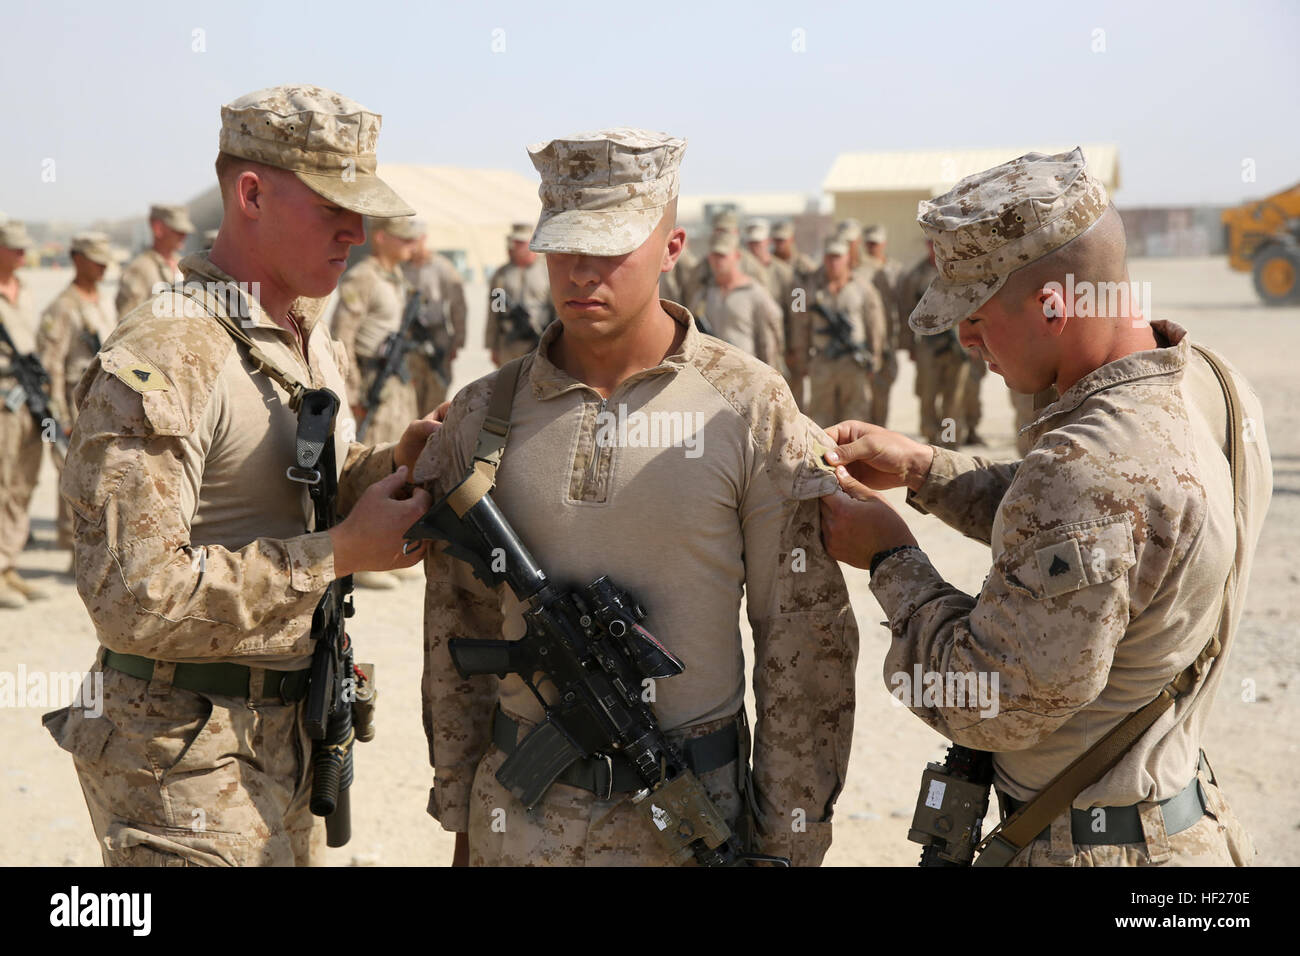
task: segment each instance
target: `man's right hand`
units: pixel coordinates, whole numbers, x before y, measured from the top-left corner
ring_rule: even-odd
[[[828,452],[826,458],[836,469],[836,474],[844,491],[859,500],[866,500],[872,497],[867,489],[882,490],[905,486],[914,491],[919,490],[932,464],[934,452],[933,446],[915,441],[901,434],[878,426],[857,421],[845,421],[824,430],[838,447]]]
[[[421,488],[413,488],[407,496],[407,467],[399,467],[395,472],[371,485],[361,496],[345,520],[329,529],[334,549],[335,578],[340,578],[359,571],[383,571],[413,566],[423,558],[426,542],[422,541],[407,554],[403,553],[404,533],[425,513],[432,503],[430,495]]]

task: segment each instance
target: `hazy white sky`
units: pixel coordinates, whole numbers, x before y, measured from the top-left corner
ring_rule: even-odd
[[[539,139],[609,125],[656,127],[690,139],[682,179],[684,192],[817,192],[837,152],[1112,141],[1120,147],[1121,205],[1241,201],[1300,181],[1300,56],[1300,3],[1275,0],[1237,3],[967,2],[522,3],[224,2],[78,3],[44,0],[0,8],[0,64],[7,115],[0,158],[0,211],[18,219],[84,221],[140,214],[150,201],[185,201],[212,184],[220,105],[254,89],[292,81],[334,88],[384,115],[380,161],[532,170],[523,147]],[[1245,160],[1253,160],[1256,182],[1242,182]]]

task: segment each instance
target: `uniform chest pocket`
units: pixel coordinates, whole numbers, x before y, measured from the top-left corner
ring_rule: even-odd
[[[1135,562],[1131,521],[1127,515],[1115,515],[1061,526],[1036,534],[1018,547],[1004,554],[998,562],[1009,586],[1042,600],[1113,580],[1133,566]]]

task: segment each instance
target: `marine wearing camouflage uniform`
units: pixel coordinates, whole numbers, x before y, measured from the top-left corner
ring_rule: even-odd
[[[384,348],[389,336],[399,331],[410,288],[399,266],[387,267],[372,253],[347,272],[340,281],[338,303],[332,321],[331,332],[346,354],[348,363],[347,394],[352,405],[362,405],[382,366]],[[378,406],[368,414],[375,416],[365,435],[366,443],[379,444],[398,440],[409,422],[418,417],[416,393],[411,380],[409,354],[403,364],[403,375],[390,376],[384,384]],[[414,238],[410,224],[393,220],[376,222],[372,228],[392,231],[399,238]]]
[[[737,620],[743,588],[755,639],[753,774],[745,773],[748,730],[738,727],[740,759],[701,774],[703,784],[733,826],[747,804],[757,807],[757,852],[786,855],[797,865],[818,865],[830,844],[832,807],[845,779],[852,730],[857,632],[841,573],[819,542],[818,496],[835,491],[834,477],[817,464],[821,433],[799,414],[780,375],[730,345],[699,333],[687,309],[660,302],[685,337],[671,355],[622,382],[607,399],[551,363],[550,348],[564,332],[560,321],[549,327],[537,352],[522,361],[511,413],[511,431],[492,496],[549,575],[561,581],[586,581],[607,573],[646,605],[648,630],[688,664],[684,674],[656,682],[653,708],[672,739],[703,736],[740,723],[746,691]],[[520,606],[505,587],[493,594],[439,549],[426,558],[424,716],[435,780],[428,809],[446,829],[469,834],[470,863],[477,865],[663,865],[668,859],[623,791],[605,796],[555,782],[531,814],[495,779],[505,754],[493,739],[493,715],[498,705],[522,736],[542,717],[536,701],[516,676],[460,678],[452,667],[446,641],[461,634],[520,636]],[[645,242],[677,188],[677,167],[685,141],[635,130],[615,130],[550,141],[529,150],[543,178],[544,210],[532,245],[540,251],[621,256]],[[416,479],[438,497],[461,480],[469,464],[497,372],[462,390],[416,467]],[[598,410],[622,405],[635,412],[697,412],[708,444],[697,458],[669,450],[598,443]],[[589,212],[580,204],[601,202],[616,189],[622,202]]]
[[[0,608],[21,608],[29,598],[45,597],[43,590],[18,577],[16,562],[28,539],[30,501],[38,479],[43,451],[42,433],[25,403],[11,409],[4,399],[19,383],[9,369],[15,356],[8,347],[0,345]],[[20,355],[34,350],[32,309],[29,294],[15,273],[12,277],[13,291],[0,288],[0,321]],[[32,242],[22,222],[0,223],[0,250],[17,265]]]
[[[795,312],[790,350],[806,370],[809,381],[808,416],[822,426],[850,419],[870,421],[870,381],[882,364],[886,332],[884,305],[874,287],[860,282],[851,275],[838,290],[832,291],[824,266],[806,280],[806,307]],[[845,313],[852,328],[853,341],[863,345],[865,365],[848,354],[832,356],[833,339],[827,331],[828,322],[812,310],[815,303]],[[826,255],[848,255],[847,244],[840,240],[831,240],[826,247]]]
[[[538,256],[529,266],[521,266],[508,260],[494,272],[488,283],[487,317],[485,328],[485,347],[503,364],[532,350],[537,340],[519,337],[511,338],[504,317],[515,304],[522,304],[529,314],[529,324],[535,336],[539,336],[555,315],[550,296],[550,285],[544,256]],[[528,241],[532,236],[527,225],[512,230],[509,242]]]
[[[961,438],[962,403],[970,367],[966,352],[959,342],[955,329],[949,329],[940,334],[915,337],[913,347],[916,366],[915,392],[920,402],[920,432],[928,442],[954,448]],[[899,294],[901,311],[909,315],[919,302],[938,271],[928,257],[916,263],[903,278]]]
[[[96,291],[95,298],[89,298],[73,283],[61,292],[42,314],[36,345],[37,354],[50,377],[51,404],[56,416],[70,434],[76,419],[76,406],[73,400],[73,391],[96,354],[95,342],[104,342],[113,330],[114,325]],[[107,267],[113,259],[107,236],[99,233],[84,233],[73,237],[70,253],[84,256],[99,267]],[[65,501],[59,497],[56,524],[58,546],[64,548],[72,548],[72,515]],[[55,455],[56,467],[61,475],[62,461]]]
[[[1238,547],[1224,395],[1210,366],[1177,324],[1154,321],[1156,348],[1123,356],[1084,375],[1039,416],[1029,432],[1034,449],[1020,462],[994,463],[937,448],[926,481],[908,502],[992,548],[993,567],[978,595],[966,595],[945,581],[922,551],[907,548],[882,559],[870,582],[893,631],[884,674],[996,672],[999,676],[998,714],[980,715],[978,705],[911,708],[930,725],[961,745],[994,752],[995,784],[1004,801],[1026,801],[1123,718],[1149,702],[1219,634],[1223,646],[1202,675],[1111,769],[1072,801],[1093,823],[1136,811],[1144,840],[1125,843],[1083,842],[1067,811],[1015,858],[1012,865],[1243,865],[1254,849],[1198,752],[1213,699],[1223,677],[1273,480],[1259,400],[1244,378],[1228,367],[1238,389],[1246,438],[1241,504],[1242,546]],[[1079,149],[1053,156],[1033,153],[960,181],[951,193],[921,205],[918,222],[934,241],[939,274],[909,320],[919,335],[935,335],[972,313],[1002,286],[1012,266],[1034,261],[1085,231],[1108,207],[1105,189],[1088,175]],[[1205,813],[1172,834],[1159,804],[1196,785]],[[1224,583],[1235,569],[1235,584],[1225,597]],[[1225,626],[1221,627],[1220,600],[1227,600]]]
[[[442,340],[442,346],[449,349],[451,357],[445,365],[449,371],[454,357],[465,347],[467,309],[463,279],[450,259],[438,252],[430,252],[426,261],[418,263],[413,261],[404,265],[403,272],[408,284],[424,296],[424,319]],[[423,416],[432,411],[446,399],[450,382],[444,382],[434,370],[425,356],[414,351],[407,360],[411,371],[418,415]]]
[[[129,262],[122,272],[115,301],[118,322],[125,317],[127,313],[142,303],[151,299],[156,289],[162,286],[170,286],[179,278],[178,265],[151,247],[143,251]],[[150,223],[157,221],[171,229],[188,234],[193,232],[195,228],[184,206],[156,204],[150,207],[149,218]]]
[[[301,699],[281,696],[281,676],[301,677],[310,660],[312,614],[335,574],[330,533],[309,530],[314,516],[306,488],[284,474],[293,457],[298,420],[282,387],[252,367],[247,352],[191,298],[169,291],[114,331],[77,390],[81,412],[60,488],[75,513],[77,586],[102,644],[93,671],[103,675],[103,716],[76,705],[45,715],[45,724],[61,747],[72,753],[106,866],[305,865],[321,847],[323,830],[308,810],[312,773]],[[376,216],[412,213],[373,173],[380,116],[329,90],[292,85],[247,94],[222,109],[221,151],[294,172],[307,185],[343,208]],[[341,354],[320,318],[325,300],[300,298],[289,308],[306,348],[252,299],[240,298],[240,325],[269,360],[312,386],[344,392]],[[366,486],[393,471],[393,451],[349,443],[352,419],[344,403],[334,435],[340,474],[339,513],[346,514]],[[246,690],[237,695],[184,689],[180,663],[236,667]],[[226,284],[234,280],[199,252],[180,263],[188,282]],[[149,680],[127,673],[138,665],[113,653],[147,659]]]

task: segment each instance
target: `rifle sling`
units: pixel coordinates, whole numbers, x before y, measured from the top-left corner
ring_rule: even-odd
[[[479,433],[471,470],[464,480],[448,495],[448,503],[458,517],[462,517],[494,487],[496,475],[509,434],[511,409],[522,362],[528,356],[521,356],[502,366],[494,382],[485,418]]]
[[[1116,765],[1130,748],[1178,699],[1196,686],[1222,648],[1231,627],[1231,597],[1236,585],[1236,560],[1225,582],[1218,628],[1192,663],[1164,687],[1155,699],[1126,718],[1061,772],[1030,800],[1009,816],[982,841],[974,866],[1004,866],[1066,810],[1081,791],[1097,781]],[[1216,355],[1199,345],[1193,345],[1214,371],[1224,395],[1227,408],[1227,455],[1232,478],[1234,517],[1238,553],[1245,542],[1240,500],[1244,481],[1244,447],[1242,443],[1240,398],[1233,379]]]
[[[297,413],[307,388],[295,374],[282,368],[268,358],[238,324],[226,313],[215,296],[192,283],[177,288],[187,297],[199,303],[210,316],[219,323],[236,342],[244,347],[250,362],[257,370],[272,380],[289,394],[289,407]],[[201,291],[201,298],[195,295]]]

